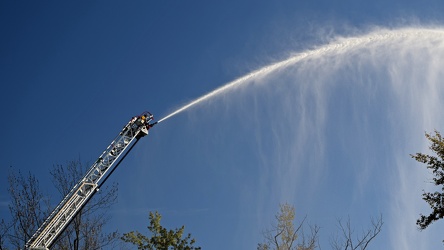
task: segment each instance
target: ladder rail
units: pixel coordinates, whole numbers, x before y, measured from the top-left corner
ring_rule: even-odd
[[[34,234],[28,241],[25,247],[27,249],[48,249],[92,196],[97,192],[99,187],[104,183],[116,168],[136,144],[140,138],[148,134],[148,129],[151,127],[149,123],[152,119],[152,115],[148,113],[150,116],[141,124],[136,124],[134,119],[128,123],[103,152],[98,159],[89,169],[82,179],[77,183],[55,208],[48,217]]]

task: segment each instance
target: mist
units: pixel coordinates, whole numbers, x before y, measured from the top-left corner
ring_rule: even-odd
[[[307,214],[308,222],[321,226],[320,239],[321,248],[329,248],[330,239],[337,233],[336,220],[349,218],[358,233],[370,225],[370,218],[383,215],[384,224],[382,232],[372,244],[372,249],[431,249],[441,246],[442,225],[435,225],[422,232],[418,231],[415,223],[420,213],[428,213],[428,208],[421,198],[422,190],[430,189],[427,170],[412,159],[409,154],[427,151],[427,142],[423,133],[442,128],[444,122],[439,113],[444,89],[440,82],[444,75],[440,67],[444,62],[444,30],[438,27],[428,28],[415,27],[390,30],[376,29],[362,36],[333,38],[329,44],[294,53],[286,59],[273,63],[225,85],[209,98],[198,98],[185,108],[169,115],[155,137],[164,140],[159,149],[151,149],[150,162],[159,162],[171,172],[176,167],[176,174],[187,180],[176,180],[195,191],[188,198],[195,199],[196,207],[186,209],[206,212],[199,215],[208,217],[207,222],[193,227],[198,232],[211,224],[232,223],[233,235],[227,238],[238,248],[250,248],[261,241],[261,232],[270,225],[280,203],[288,202],[296,207],[296,216],[301,219]],[[221,200],[231,201],[215,205],[206,203],[205,197],[222,195]],[[175,159],[157,159],[154,152],[167,149]],[[190,141],[189,147],[177,146],[177,141]],[[201,232],[201,238],[210,237],[210,232]],[[183,161],[183,165],[177,166],[176,159]],[[233,194],[225,198],[227,192]]]

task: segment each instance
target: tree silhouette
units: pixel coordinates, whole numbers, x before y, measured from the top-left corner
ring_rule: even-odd
[[[129,232],[123,235],[122,240],[133,245],[137,246],[137,249],[150,250],[166,250],[170,249],[179,250],[200,250],[200,247],[194,247],[195,239],[191,239],[191,233],[183,237],[184,231],[184,226],[174,230],[168,230],[160,225],[161,215],[157,211],[154,213],[150,212],[149,215],[150,224],[147,229],[151,232],[151,236],[146,236],[136,231]]]
[[[429,148],[435,155],[429,155],[421,153],[417,153],[411,156],[418,162],[426,164],[428,169],[432,170],[433,176],[433,183],[440,188],[441,192],[437,191],[433,192],[423,192],[422,199],[428,203],[433,211],[428,215],[420,214],[420,218],[418,219],[416,223],[419,227],[422,230],[426,228],[431,224],[436,221],[444,218],[444,148],[444,142],[442,136],[436,129],[434,134],[425,133],[425,137],[431,142]]]

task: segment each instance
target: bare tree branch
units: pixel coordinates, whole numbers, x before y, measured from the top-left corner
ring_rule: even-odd
[[[102,188],[100,192],[96,194],[78,214],[73,221],[55,243],[53,248],[58,247],[63,250],[63,245],[70,244],[74,250],[85,249],[91,249],[100,248],[113,242],[109,241],[117,241],[119,238],[117,231],[106,234],[102,234],[102,229],[109,219],[106,213],[109,207],[117,201],[117,185],[115,184],[110,187]],[[68,161],[65,166],[56,164],[50,172],[54,184],[61,193],[62,197],[68,194],[73,186],[82,178],[87,169],[86,165],[82,164],[80,160]]]
[[[2,221],[0,225],[0,249],[22,249],[33,234],[48,216],[51,211],[51,207],[49,199],[40,192],[39,183],[36,177],[30,173],[26,176],[22,175],[21,171],[15,172],[11,170],[8,176],[8,182],[9,186],[8,190],[11,200],[9,206],[11,217],[11,222],[6,222]],[[54,243],[51,249],[55,250],[64,249],[82,250],[97,249],[110,245],[118,241],[120,237],[117,232],[103,233],[104,225],[108,222],[110,218],[106,213],[109,207],[116,202],[117,196],[117,184],[110,187],[102,188],[100,193],[91,199],[91,200],[74,219],[61,236]],[[60,193],[61,199],[69,193],[71,189],[83,176],[87,169],[79,160],[69,162],[65,165],[55,165],[51,171],[52,180],[56,188]]]
[[[258,244],[257,249],[260,250],[312,250],[316,248],[318,240],[317,235],[319,231],[319,226],[310,226],[310,233],[305,235],[304,226],[306,223],[306,217],[295,227],[294,221],[295,217],[295,211],[294,207],[286,203],[280,205],[280,210],[276,216],[276,224],[272,224],[271,228],[263,232],[265,242]]]
[[[22,248],[27,241],[42,222],[44,217],[48,214],[48,210],[43,210],[42,205],[45,199],[39,190],[39,184],[37,179],[30,172],[27,177],[23,176],[19,170],[18,174],[11,169],[8,176],[8,181],[9,187],[8,189],[11,199],[9,206],[11,217],[11,227],[7,237],[8,241],[14,248],[18,249]]]
[[[355,233],[351,226],[350,217],[344,225],[342,221],[338,219],[338,226],[340,229],[342,235],[341,239],[336,238],[331,244],[332,248],[336,250],[356,250],[358,249],[363,250],[367,249],[368,246],[381,231],[383,225],[382,214],[376,219],[372,218],[371,221],[372,225],[369,229],[363,230],[362,234],[355,237]]]

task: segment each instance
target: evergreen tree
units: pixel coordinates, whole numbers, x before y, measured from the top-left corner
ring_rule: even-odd
[[[194,247],[195,239],[191,239],[191,234],[189,234],[183,238],[182,237],[184,233],[184,226],[178,229],[172,230],[168,230],[160,225],[161,216],[157,211],[154,213],[150,212],[149,215],[150,224],[147,229],[152,233],[151,237],[146,236],[136,231],[129,232],[124,234],[122,240],[133,245],[137,246],[137,249],[152,250],[167,250],[171,249],[178,250],[200,250],[200,247]]]
[[[416,223],[419,227],[422,230],[428,227],[429,225],[438,220],[444,218],[444,142],[442,137],[439,132],[435,130],[435,134],[430,134],[426,133],[425,136],[430,142],[429,148],[435,155],[429,155],[421,153],[417,153],[414,155],[410,155],[417,161],[426,164],[428,169],[432,170],[434,176],[433,181],[434,184],[439,187],[441,191],[429,192],[424,191],[422,199],[428,203],[433,211],[428,215],[420,214],[420,218],[418,219]]]

